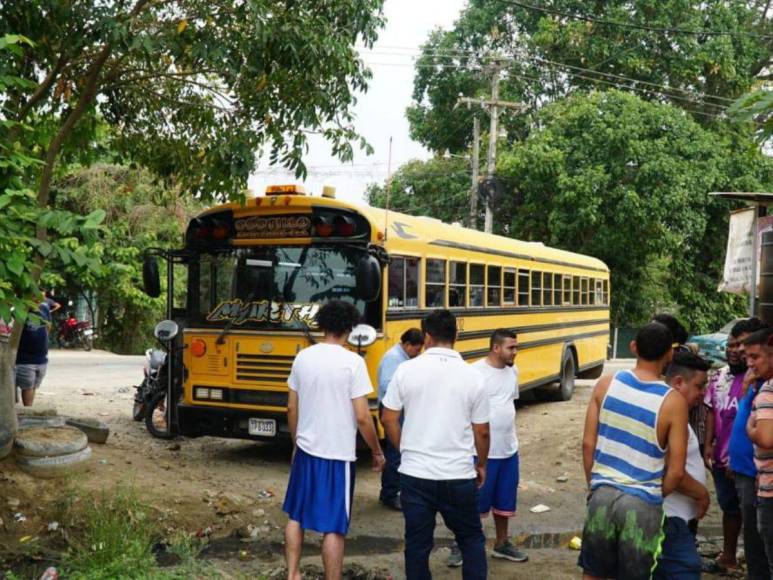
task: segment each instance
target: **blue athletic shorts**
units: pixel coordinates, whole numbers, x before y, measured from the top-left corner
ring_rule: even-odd
[[[519,480],[519,455],[517,453],[508,458],[496,459],[488,459],[485,482],[479,491],[479,513],[483,516],[487,516],[490,511],[499,516],[510,517],[515,516],[517,500],[517,491]]]
[[[349,527],[355,477],[354,462],[320,458],[309,454],[297,447],[291,470],[283,508],[291,520],[298,521],[304,530],[308,529],[323,533],[335,533],[345,535]]]

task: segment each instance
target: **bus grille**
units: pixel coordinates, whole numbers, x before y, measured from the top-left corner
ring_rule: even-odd
[[[278,384],[286,384],[287,380],[289,376],[294,356],[270,355],[248,354],[238,353],[236,363],[236,380],[240,381],[269,383]]]

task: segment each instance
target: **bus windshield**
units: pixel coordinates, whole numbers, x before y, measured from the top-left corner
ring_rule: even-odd
[[[357,263],[363,254],[363,249],[341,246],[267,246],[239,249],[223,252],[199,254],[198,282],[191,280],[198,288],[197,322],[220,325],[228,324],[235,327],[296,329],[314,325],[314,318],[320,305],[332,299],[338,299],[353,303],[363,315],[366,303],[357,296],[355,274]]]

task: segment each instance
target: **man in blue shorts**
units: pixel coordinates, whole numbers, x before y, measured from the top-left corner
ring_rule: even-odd
[[[28,319],[24,325],[17,353],[15,368],[15,385],[21,392],[23,406],[33,406],[36,391],[40,386],[47,372],[49,338],[49,326],[51,322],[51,305],[43,294],[43,302],[39,303],[37,320]]]
[[[483,519],[493,512],[496,534],[492,557],[523,563],[528,560],[528,556],[510,543],[508,535],[509,518],[515,517],[519,476],[518,442],[515,424],[515,400],[519,398],[518,381],[518,371],[514,364],[518,343],[516,334],[508,329],[496,329],[491,337],[489,355],[471,365],[483,376],[489,400],[490,447],[487,466],[487,477],[479,492],[479,512]],[[462,552],[455,545],[446,563],[451,567],[462,566]]]
[[[285,532],[285,549],[289,580],[301,580],[300,563],[304,530],[310,529],[323,534],[322,555],[326,578],[340,578],[342,573],[345,537],[349,527],[354,486],[356,434],[358,430],[372,451],[374,472],[383,470],[384,460],[367,400],[372,388],[365,363],[361,357],[344,346],[351,331],[360,319],[360,313],[352,304],[333,299],[317,311],[316,324],[324,334],[324,340],[301,351],[295,358],[289,378],[288,421],[295,448],[283,510],[290,516]]]

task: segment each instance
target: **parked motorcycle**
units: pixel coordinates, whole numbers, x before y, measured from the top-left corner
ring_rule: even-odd
[[[56,340],[61,348],[68,348],[80,347],[89,352],[93,346],[93,342],[96,337],[90,321],[78,321],[75,317],[72,312],[68,312],[66,317],[59,323]]]
[[[168,353],[173,339],[179,331],[177,324],[172,321],[162,321],[154,328],[154,334],[164,349],[147,349],[143,381],[136,389],[133,407],[133,417],[135,421],[144,420],[146,427],[150,434],[158,438],[167,439],[175,436],[169,426],[167,409]]]

